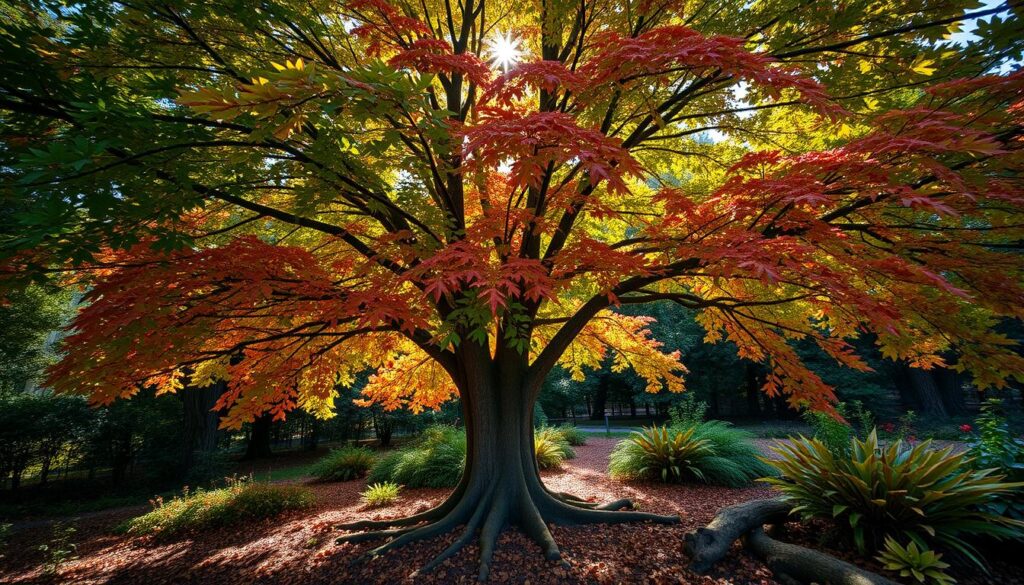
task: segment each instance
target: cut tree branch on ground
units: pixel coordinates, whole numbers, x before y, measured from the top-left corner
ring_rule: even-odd
[[[685,535],[684,548],[691,559],[691,568],[698,572],[705,572],[726,556],[736,540],[742,539],[746,547],[767,564],[779,581],[788,584],[824,583],[831,585],[897,585],[894,581],[823,553],[801,546],[779,542],[766,535],[763,528],[765,524],[778,525],[788,520],[793,505],[780,498],[749,501],[723,508],[709,524]]]
[[[684,538],[684,546],[687,553],[692,559],[691,568],[698,572],[705,572],[727,555],[733,543],[752,529],[759,528],[766,524],[782,523],[786,520],[793,506],[780,498],[747,501],[723,508],[707,526],[686,534]]]
[[[766,563],[780,581],[799,584],[824,583],[831,585],[899,585],[886,577],[859,568],[851,564],[826,554],[801,546],[785,543],[772,539],[760,527],[752,530],[745,535],[744,540],[745,546]]]

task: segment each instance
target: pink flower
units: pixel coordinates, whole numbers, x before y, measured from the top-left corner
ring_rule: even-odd
[[[959,427],[960,431],[964,433],[970,433],[972,430],[972,426],[969,424],[964,424]]]
[[[888,433],[892,433],[895,429],[895,427],[894,423],[889,422],[882,425],[881,426],[882,430]]]

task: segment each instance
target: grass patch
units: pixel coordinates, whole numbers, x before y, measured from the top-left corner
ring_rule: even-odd
[[[152,501],[154,508],[151,512],[127,521],[118,527],[117,531],[131,535],[154,534],[164,536],[185,532],[190,532],[276,516],[287,510],[304,509],[310,507],[314,501],[313,493],[302,487],[291,485],[277,485],[245,480],[232,482],[224,488],[187,492],[168,501],[158,498]]]

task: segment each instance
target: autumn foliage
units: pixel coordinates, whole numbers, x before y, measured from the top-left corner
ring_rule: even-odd
[[[103,404],[151,386],[168,393],[226,378],[223,425],[235,427],[268,410],[279,418],[296,408],[329,417],[339,389],[372,371],[359,403],[420,411],[461,396],[469,444],[464,478],[444,505],[400,523],[428,522],[371,551],[375,554],[464,525],[466,534],[423,569],[430,570],[480,530],[481,577],[487,576],[496,536],[507,523],[519,526],[552,559],[560,558],[548,522],[677,521],[668,517],[596,509],[542,487],[533,454],[529,415],[544,378],[558,364],[578,380],[595,368],[633,369],[652,392],[684,390],[685,369],[649,332],[650,319],[624,315],[618,306],[663,301],[694,309],[710,343],[730,341],[742,357],[767,365],[766,394],[784,395],[792,406],[831,411],[835,392],[799,358],[794,342],[808,339],[845,367],[868,369],[851,342],[866,337],[885,357],[921,368],[944,366],[967,372],[979,389],[1024,379],[1024,359],[998,325],[1023,316],[1024,73],[1016,69],[1023,44],[1003,6],[964,14],[967,3],[911,3],[897,10],[871,3],[743,3],[627,2],[541,2],[497,7],[484,1],[401,3],[353,0],[325,12],[315,3],[272,1],[253,11],[184,0],[152,6],[91,7],[91,12],[26,12],[4,24],[5,81],[0,82],[5,202],[0,262],[6,286],[56,277],[87,292],[48,384]],[[977,40],[957,45],[943,40],[965,21],[987,16]]]

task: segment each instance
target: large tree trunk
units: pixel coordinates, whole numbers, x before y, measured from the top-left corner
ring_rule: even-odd
[[[267,413],[258,417],[253,421],[250,435],[244,459],[248,460],[271,457],[272,453],[271,447],[272,415]]]
[[[219,396],[226,390],[226,382],[218,382],[203,388],[188,388],[179,393],[183,402],[184,438],[182,466],[184,475],[188,473],[196,461],[196,453],[208,455],[216,451],[218,426],[218,413],[213,409]]]
[[[608,394],[608,380],[607,376],[599,376],[598,384],[593,399],[592,409],[590,413],[591,420],[604,420]]]
[[[480,550],[480,580],[487,579],[497,537],[505,527],[516,527],[539,544],[546,558],[553,560],[560,559],[559,550],[548,529],[547,524],[611,523],[648,520],[665,523],[676,523],[679,518],[629,511],[612,511],[631,506],[625,499],[600,507],[569,495],[550,492],[542,485],[534,455],[532,415],[537,390],[524,387],[525,358],[516,352],[492,362],[486,349],[468,345],[461,349],[458,370],[452,373],[460,392],[467,435],[467,461],[463,478],[448,499],[435,509],[411,517],[387,521],[365,521],[343,526],[349,530],[393,526],[407,527],[343,536],[338,542],[354,542],[393,536],[397,538],[370,551],[369,556],[376,556],[407,543],[436,536],[463,525],[462,533],[452,545],[420,569],[420,574],[431,570],[478,535]],[[425,525],[411,526],[426,521]]]

